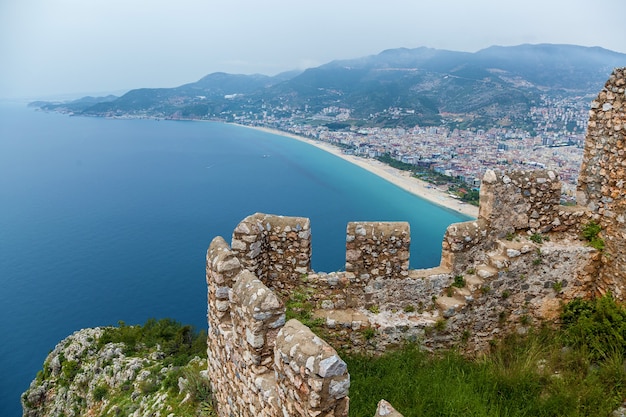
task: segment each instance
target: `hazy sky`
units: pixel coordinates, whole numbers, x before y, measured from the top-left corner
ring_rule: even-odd
[[[21,97],[38,98],[65,93],[77,94],[84,93],[116,92],[139,87],[170,87],[194,81],[211,72],[275,74],[282,71],[319,65],[335,59],[353,58],[377,53],[385,49],[421,46],[471,52],[493,45],[515,45],[523,43],[563,43],[602,47],[626,53],[626,0],[262,0],[0,0],[0,97]]]

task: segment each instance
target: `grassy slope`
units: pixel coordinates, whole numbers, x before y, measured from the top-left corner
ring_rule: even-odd
[[[624,364],[626,345],[626,309],[615,304],[610,296],[590,302],[580,301],[566,306],[563,318],[563,326],[559,329],[539,329],[524,336],[512,335],[493,345],[492,352],[476,360],[468,360],[453,351],[433,355],[423,352],[414,346],[408,346],[400,351],[376,358],[360,356],[345,357],[351,375],[350,416],[365,416],[374,415],[377,400],[384,398],[406,417],[453,416],[560,416],[606,416],[619,407],[626,395],[626,370]]]

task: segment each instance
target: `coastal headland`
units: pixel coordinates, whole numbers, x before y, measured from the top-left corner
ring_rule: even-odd
[[[334,155],[362,168],[401,188],[410,193],[438,205],[474,218],[478,218],[478,207],[463,202],[450,196],[446,190],[441,189],[434,185],[414,177],[408,172],[397,169],[383,163],[374,159],[345,154],[341,149],[328,143],[318,141],[279,130],[266,127],[237,124],[239,126],[257,130],[294,139],[309,144]]]

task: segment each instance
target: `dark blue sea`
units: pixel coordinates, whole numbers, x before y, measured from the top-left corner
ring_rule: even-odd
[[[344,265],[346,224],[350,221],[410,221],[412,233],[411,267],[418,268],[438,265],[443,234],[448,224],[468,219],[464,216],[429,203],[414,196],[364,170],[309,145],[288,138],[231,125],[217,123],[144,120],[115,120],[75,117],[33,111],[22,105],[0,105],[0,417],[21,416],[20,395],[34,378],[49,351],[62,339],[80,328],[116,324],[120,319],[129,324],[143,323],[149,318],[170,317],[203,329],[206,325],[205,252],[212,238],[221,235],[229,242],[232,230],[241,219],[256,212],[310,217],[313,235],[313,268],[318,271],[341,270]]]

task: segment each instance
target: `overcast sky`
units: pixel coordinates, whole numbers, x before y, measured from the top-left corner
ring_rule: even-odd
[[[118,92],[140,87],[170,87],[194,81],[211,72],[275,74],[282,71],[320,65],[329,61],[371,55],[390,48],[424,46],[442,49],[473,52],[492,45],[515,45],[525,43],[562,43],[602,47],[626,54],[626,0],[307,0],[53,0],[0,0],[0,97],[44,98],[65,93],[69,94]]]

